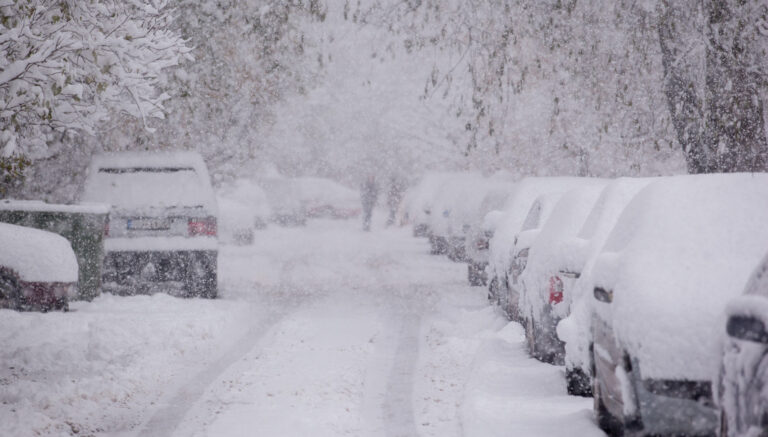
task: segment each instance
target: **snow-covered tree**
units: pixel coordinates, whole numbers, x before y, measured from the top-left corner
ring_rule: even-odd
[[[105,121],[116,115],[127,115],[138,118],[145,127],[149,119],[164,117],[163,103],[169,96],[163,91],[162,70],[178,64],[190,49],[179,35],[170,29],[172,19],[167,0],[138,0],[127,2],[115,0],[0,0],[0,158],[9,168],[25,159],[33,161],[51,156],[53,147],[72,134],[94,135]]]
[[[166,148],[196,150],[202,153],[216,176],[231,175],[262,159],[263,133],[272,121],[273,106],[287,95],[298,94],[310,86],[315,69],[305,65],[316,61],[307,59],[305,51],[312,42],[304,36],[303,25],[324,19],[324,8],[317,0],[179,0],[174,28],[194,47],[195,62],[173,72],[169,79],[168,119],[155,122],[156,132],[148,132],[136,123],[115,123],[103,132],[101,141],[107,149],[120,150],[138,147],[152,149]]]
[[[659,2],[660,18],[660,41],[664,60],[665,80],[664,86],[677,134],[690,173],[746,171],[768,171],[768,145],[765,132],[764,105],[768,80],[768,6],[765,2],[732,0],[692,1],[684,2]]]
[[[433,71],[425,78],[424,100],[429,104],[448,102],[454,119],[451,137],[464,147],[467,162],[482,168],[505,168],[519,174],[551,174],[636,175],[678,172],[684,164],[674,143],[674,134],[661,85],[662,75],[660,50],[651,1],[623,0],[609,3],[557,0],[397,1],[379,0],[364,6],[356,6],[350,1],[350,16],[359,22],[376,23],[401,37],[404,51],[415,51],[421,54],[420,60],[434,63]]]

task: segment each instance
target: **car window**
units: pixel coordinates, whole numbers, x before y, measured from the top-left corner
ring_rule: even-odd
[[[84,199],[88,201],[107,203],[119,208],[131,209],[145,207],[169,207],[173,206],[188,207],[195,207],[205,205],[208,201],[204,183],[193,167],[175,167],[131,167],[127,168],[111,167],[99,168],[96,174],[90,176],[84,191]]]
[[[539,223],[543,207],[540,201],[536,201],[532,206],[529,211],[523,224],[521,231],[524,231],[538,228]]]

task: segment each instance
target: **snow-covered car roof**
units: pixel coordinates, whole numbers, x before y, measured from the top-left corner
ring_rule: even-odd
[[[492,272],[503,272],[511,261],[512,252],[515,237],[520,231],[531,207],[538,196],[548,193],[561,193],[586,184],[603,183],[600,179],[576,177],[528,177],[516,183],[502,211],[503,215],[499,217],[497,213],[488,212],[496,216],[493,221],[496,225],[494,236],[490,242],[490,265]]]
[[[72,283],[78,281],[78,264],[74,253],[68,240],[59,235],[46,231],[4,223],[0,223],[0,267],[5,267],[15,271],[24,282],[53,282]]]
[[[580,270],[581,266],[576,266],[572,259],[572,254],[565,250],[562,243],[573,237],[578,233],[603,190],[604,185],[594,184],[572,190],[563,194],[549,215],[531,246],[527,263],[521,278],[525,285],[525,292],[521,297],[521,309],[527,312],[531,311],[537,316],[539,311],[546,303],[540,291],[546,289],[550,277],[562,269]]]
[[[726,303],[741,293],[752,271],[762,257],[768,245],[768,174],[714,174],[670,177],[651,183],[636,195],[622,213],[595,264],[593,275],[595,285],[614,291],[610,308],[614,331],[625,348],[640,361],[640,372],[643,378],[709,379],[716,370],[718,359],[715,339],[720,337]]]
[[[216,201],[211,185],[207,169],[201,156],[194,152],[122,152],[97,155],[93,157],[81,197],[81,201],[107,203],[118,209],[133,210],[149,207],[201,207],[211,214],[216,214]]]

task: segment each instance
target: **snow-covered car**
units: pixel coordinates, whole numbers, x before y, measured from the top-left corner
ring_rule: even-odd
[[[538,196],[548,193],[561,193],[577,187],[585,183],[589,183],[589,178],[568,177],[527,177],[516,183],[503,208],[486,214],[483,222],[493,233],[488,244],[488,265],[486,269],[488,275],[489,299],[494,303],[500,303],[500,297],[508,287],[509,271],[513,258],[513,251],[516,237],[520,230],[532,204]]]
[[[645,435],[714,435],[717,425],[717,415],[713,402],[712,383],[721,358],[717,347],[722,337],[727,302],[741,294],[753,269],[760,262],[768,242],[768,174],[714,174],[663,178],[650,184],[639,192],[623,211],[595,263],[593,271],[594,290],[593,329],[594,402],[598,424],[605,430],[614,433],[641,431]]]
[[[739,437],[764,436],[768,426],[768,254],[758,266],[748,282],[743,295],[732,300],[727,307],[726,316],[725,334],[717,394],[717,399],[720,412],[720,436],[725,437]]]
[[[272,214],[266,195],[259,185],[248,179],[239,179],[223,186],[217,191],[217,200],[219,212],[219,238],[225,241],[237,244],[252,244],[254,240],[254,230],[266,228]]]
[[[576,236],[602,192],[605,185],[593,184],[563,194],[531,245],[526,266],[520,277],[519,311],[524,324],[528,342],[528,349],[532,356],[542,361],[559,365],[564,364],[564,345],[557,335],[556,328],[559,321],[567,315],[567,306],[563,301],[565,295],[570,295],[574,284],[584,264],[574,262],[575,254],[564,244],[570,239]]]
[[[494,185],[489,188],[482,201],[473,214],[473,219],[469,221],[470,227],[466,234],[464,251],[467,264],[467,275],[469,284],[473,286],[487,286],[488,279],[487,272],[489,243],[501,214],[497,210],[503,207],[511,193],[514,186],[511,182]],[[496,211],[496,213],[488,215],[490,211]]]
[[[488,185],[488,180],[477,173],[461,173],[447,180],[436,193],[433,204],[434,213],[430,216],[428,236],[433,254],[446,254],[452,261],[464,261],[464,244],[465,234],[469,229],[469,223],[473,215],[483,198]]]
[[[161,289],[178,295],[214,298],[217,294],[217,204],[204,161],[199,154],[192,152],[122,152],[94,156],[91,163],[81,197],[83,201],[111,204],[108,232],[104,240],[105,254],[103,269],[104,290],[119,294],[146,293]]]
[[[416,237],[428,237],[429,231],[429,222],[432,215],[433,206],[436,194],[442,185],[448,180],[457,176],[459,173],[451,173],[443,172],[441,173],[428,173],[422,177],[418,184],[407,191],[404,199],[405,209],[405,213],[407,220],[413,224],[413,235]]]
[[[507,271],[506,287],[499,296],[499,303],[502,309],[511,320],[521,322],[526,329],[526,336],[530,337],[527,323],[520,309],[520,299],[523,290],[522,275],[526,268],[531,247],[538,237],[543,225],[548,219],[563,194],[559,191],[541,195],[532,204],[519,232],[515,237],[511,250],[512,256],[512,261]]]
[[[296,178],[299,189],[299,195],[305,209],[308,218],[350,219],[360,215],[362,210],[361,201],[359,192],[329,179],[312,177]]]
[[[259,179],[259,184],[263,189],[267,197],[272,214],[270,220],[275,223],[281,226],[306,226],[307,214],[305,206],[301,199],[301,190],[299,184],[295,179],[276,176],[273,177],[267,177]]]
[[[65,238],[53,233],[36,229],[8,224],[0,222],[0,297],[0,308],[19,310],[67,310],[69,298],[76,296],[78,276],[78,263],[70,244]]]
[[[591,304],[593,300],[592,293],[591,271],[595,260],[622,211],[632,198],[654,178],[620,178],[611,182],[602,192],[594,207],[576,236],[566,239],[558,246],[564,256],[562,259],[565,271],[571,276],[576,277],[576,282],[563,295],[563,302],[558,306],[569,315],[560,321],[556,328],[558,338],[565,342],[565,357],[567,390],[569,394],[583,396],[592,396],[592,381],[589,363],[592,345],[591,330]]]

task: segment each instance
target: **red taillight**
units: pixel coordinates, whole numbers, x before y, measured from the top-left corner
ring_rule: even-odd
[[[206,217],[204,218],[190,218],[188,224],[188,232],[190,236],[217,236],[217,225],[215,217]]]
[[[105,237],[109,236],[110,228],[110,223],[108,217],[104,225],[104,235]]]
[[[558,276],[552,276],[549,281],[549,304],[555,304],[559,303],[563,301],[563,289],[564,291],[563,283]]]

